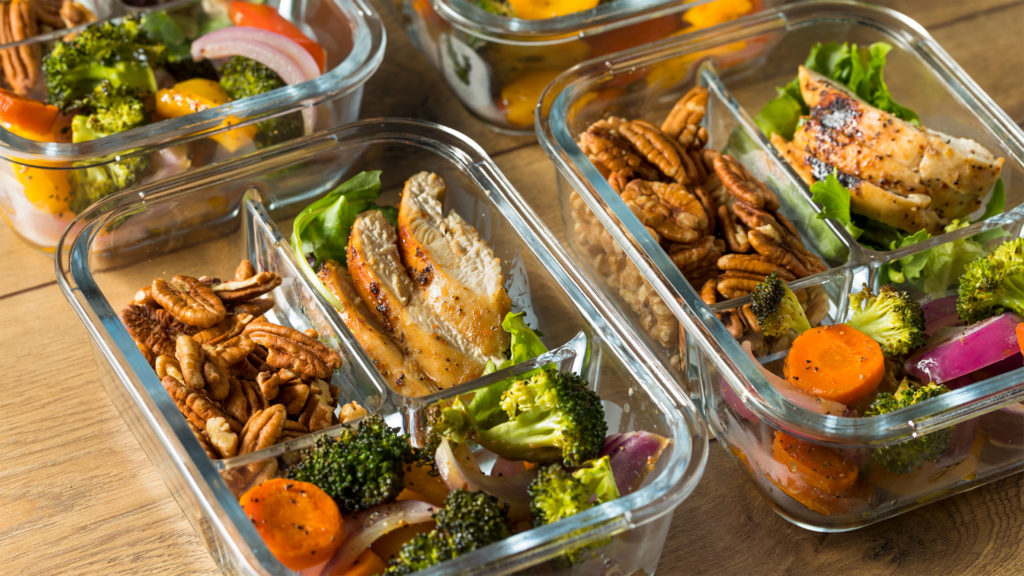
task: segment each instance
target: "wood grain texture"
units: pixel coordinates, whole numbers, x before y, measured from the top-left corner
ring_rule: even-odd
[[[5,226],[0,226],[0,417],[0,574],[217,574],[217,569],[102,389],[86,333],[53,282],[53,261],[22,244]],[[658,574],[824,574],[839,573],[881,575],[982,574],[1000,576],[1024,574],[1024,476],[1020,475],[933,504],[885,522],[850,533],[821,534],[803,530],[782,519],[769,508],[720,446],[713,444],[704,478],[694,494],[676,510]],[[559,237],[563,225],[555,191],[556,170],[532,139],[502,136],[489,130],[464,110],[438,74],[434,73],[380,3],[387,27],[388,45],[385,63],[366,87],[362,117],[409,116],[432,120],[462,131],[481,144]],[[1016,122],[1024,122],[1024,3],[1019,0],[904,0],[884,3],[917,19]],[[60,357],[60,373],[51,375],[41,365]]]

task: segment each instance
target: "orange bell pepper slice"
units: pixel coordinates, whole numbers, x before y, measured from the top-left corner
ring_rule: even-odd
[[[156,113],[162,118],[175,118],[221,105],[230,101],[229,96],[217,82],[197,78],[178,83],[172,87],[159,90],[156,99]],[[235,129],[211,135],[210,138],[222,145],[225,149],[232,153],[252,142],[257,134],[257,128],[252,124]],[[234,117],[227,117],[222,125],[229,126],[238,121]]]
[[[566,15],[594,8],[598,5],[599,0],[508,0],[518,18],[536,20],[552,18]]]
[[[53,141],[53,127],[59,113],[57,108],[37,100],[21,97],[7,90],[0,89],[0,123],[7,129],[22,137],[37,141]]]
[[[304,48],[314,59],[322,74],[325,70],[326,64],[326,51],[318,44],[305,35],[291,22],[280,15],[273,6],[254,4],[238,0],[233,0],[229,8],[229,18],[235,26],[249,26],[277,33],[294,41]]]

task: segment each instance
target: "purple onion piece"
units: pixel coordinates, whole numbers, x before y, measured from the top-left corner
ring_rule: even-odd
[[[459,444],[453,449],[448,440],[444,439],[435,454],[435,460],[443,481],[449,490],[462,489],[485,492],[510,503],[521,502],[528,502],[530,498],[526,488],[537,477],[538,467],[512,476],[491,476],[483,474],[474,456],[466,444]]]
[[[644,431],[637,431],[618,435],[609,436],[606,440],[605,446],[600,456],[609,456],[610,463],[620,495],[624,496],[633,492],[640,488],[648,474],[653,470],[662,452],[671,443],[670,439]]]
[[[944,383],[992,365],[1011,356],[1021,354],[1016,335],[1016,325],[1024,321],[1018,314],[1008,312],[974,325],[966,327],[948,336],[944,341],[928,347],[907,359],[904,365],[906,372],[922,383]]]
[[[977,433],[979,425],[979,418],[972,419],[955,425],[949,447],[934,461],[940,470],[954,466],[964,460],[969,454]]]
[[[943,328],[958,326],[962,326],[963,322],[960,318],[956,309],[957,295],[955,294],[932,300],[920,306],[924,315],[925,321],[925,331],[926,335],[931,336],[939,330]]]

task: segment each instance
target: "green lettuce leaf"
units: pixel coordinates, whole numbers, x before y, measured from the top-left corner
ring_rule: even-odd
[[[921,272],[924,279],[924,291],[929,294],[940,293],[945,293],[950,285],[962,275],[967,265],[986,254],[982,245],[974,237],[945,243],[928,250],[929,256]],[[969,226],[969,221],[960,222],[955,220],[945,228],[945,232],[950,232]]]
[[[820,220],[831,218],[840,222],[855,239],[859,238],[864,231],[853,223],[850,207],[850,191],[842,185],[834,174],[829,174],[824,181],[817,181],[811,185],[812,200],[823,207],[815,217]]]
[[[862,99],[876,107],[919,126],[918,116],[911,110],[896,103],[883,79],[886,57],[892,46],[883,42],[874,43],[866,49],[861,49],[855,44],[833,42],[827,44],[817,43],[811,49],[804,66],[829,78],[845,85]],[[794,78],[785,87],[777,88],[778,96],[767,103],[754,119],[761,131],[767,136],[777,133],[788,140],[792,138],[800,116],[808,114],[809,110],[800,93],[798,78]]]
[[[361,173],[340,185],[302,211],[295,219],[293,225],[292,243],[297,257],[304,260],[313,259],[312,269],[317,270],[323,261],[330,259],[347,264],[346,250],[352,225],[359,214],[368,210],[380,210],[393,225],[397,222],[397,209],[389,206],[378,206],[375,202],[380,194],[380,170]]]
[[[502,322],[502,328],[512,335],[507,359],[497,366],[488,360],[483,373],[485,375],[531,360],[549,351],[541,341],[539,334],[528,326],[523,320],[525,312],[514,313],[510,312]],[[527,379],[541,369],[537,369],[514,377],[505,379],[478,390],[469,404],[470,413],[478,414],[479,422],[486,425],[494,423],[494,419],[504,413],[493,399],[498,398],[518,379]],[[491,410],[483,410],[482,406],[494,406]],[[552,364],[544,367],[555,367]]]

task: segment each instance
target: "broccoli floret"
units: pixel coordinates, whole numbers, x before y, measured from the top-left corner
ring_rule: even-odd
[[[286,86],[285,82],[270,68],[256,61],[240,56],[234,56],[220,68],[220,85],[234,101],[261,94]],[[287,141],[304,135],[304,126],[301,113],[295,112],[279,116],[257,123],[256,147],[261,148],[274,144]]]
[[[852,314],[845,324],[865,334],[879,344],[884,355],[891,357],[903,356],[924,345],[926,340],[924,315],[918,303],[905,291],[900,291],[888,284],[881,287],[877,296],[864,284],[863,291],[850,295],[850,309]]]
[[[898,474],[906,474],[918,469],[927,461],[934,461],[947,450],[952,439],[953,427],[949,427],[891,446],[874,449],[872,453],[872,459],[888,471]],[[950,391],[945,386],[932,383],[915,388],[910,387],[908,380],[904,378],[895,394],[880,393],[866,412],[864,416],[875,416],[892,412],[938,396]]]
[[[1024,238],[1018,238],[1003,244],[991,253],[970,263],[961,277],[957,305],[959,316],[968,324],[976,323],[1009,310],[1024,315]]]
[[[68,172],[69,183],[71,187],[71,200],[69,206],[72,212],[77,214],[93,203],[109,195],[134,185],[138,183],[142,175],[150,166],[150,158],[141,156],[128,158],[101,165],[77,169]]]
[[[58,41],[51,52],[44,58],[43,65],[49,103],[56,105],[65,113],[83,106],[82,98],[90,95],[96,86],[106,79],[115,88],[126,86],[148,93],[156,92],[157,88],[153,67],[163,66],[166,59],[166,47],[152,38],[140,25],[141,15],[131,15],[118,22],[109,21],[90,26],[70,41]]]
[[[527,379],[515,382],[502,396],[500,405],[507,415],[509,420],[489,428],[477,427],[474,438],[482,446],[508,460],[523,460],[535,463],[549,463],[561,460],[568,466],[577,466],[598,455],[603,447],[608,428],[604,418],[604,410],[598,395],[587,387],[587,381],[575,374],[546,369]]]
[[[534,528],[550,524],[589,509],[597,505],[616,499],[620,496],[610,464],[608,455],[591,462],[571,473],[558,463],[547,466],[540,470],[528,489],[531,500],[531,511],[534,517]],[[609,542],[611,538],[566,552],[565,560],[570,564],[577,564],[582,558],[582,553],[587,549],[601,547]]]
[[[402,547],[397,555],[393,557],[385,574],[392,576],[411,574],[509,537],[508,505],[501,506],[496,498],[483,492],[472,492],[462,489],[456,489],[447,496],[444,507],[434,515],[437,528],[426,534],[420,534]]]
[[[104,80],[94,88],[92,92],[80,101],[79,110],[84,113],[75,116],[72,122],[73,143],[85,142],[144,125],[149,122],[149,115],[146,110],[141,94],[137,89],[122,85],[115,88],[109,80]]]
[[[169,57],[164,67],[169,74],[178,82],[199,78],[214,81],[219,81],[219,76],[218,71],[211,61],[207,59],[196,61],[192,59],[190,55],[185,55],[178,57]]]
[[[398,433],[398,429],[388,427],[383,418],[376,414],[364,419],[358,429],[346,429],[336,438],[321,437],[311,450],[307,451],[302,460],[288,471],[288,478],[316,484],[334,499],[342,513],[349,514],[394,501],[404,488],[402,480],[405,465],[417,461],[418,453],[410,444],[407,436]]]
[[[774,337],[784,335],[791,329],[799,333],[803,333],[811,328],[804,311],[793,291],[779,278],[777,272],[772,272],[765,280],[757,284],[752,295],[752,310],[758,319],[763,332],[767,336]]]

